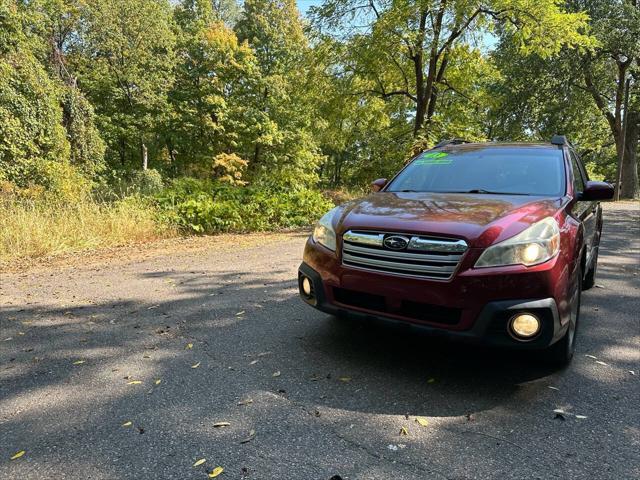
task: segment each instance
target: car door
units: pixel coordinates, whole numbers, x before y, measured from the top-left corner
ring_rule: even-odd
[[[587,256],[586,266],[590,265],[594,252],[594,246],[597,246],[597,216],[598,202],[579,200],[588,179],[586,171],[579,157],[572,148],[568,153],[570,153],[573,176],[574,193],[578,199],[574,208],[574,215],[583,223],[584,231],[584,238]]]

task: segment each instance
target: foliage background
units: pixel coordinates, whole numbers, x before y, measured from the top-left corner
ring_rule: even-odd
[[[624,155],[621,192],[626,198],[638,197],[637,157],[640,116],[640,8],[635,0],[323,0],[303,18],[292,0],[180,0],[0,0],[0,189],[5,227],[10,214],[36,226],[51,205],[86,206],[85,213],[127,215],[144,211],[161,236],[173,231],[205,233],[290,227],[312,222],[329,204],[319,190],[363,190],[372,179],[392,175],[408,158],[443,138],[462,137],[472,140],[548,140],[553,133],[567,134],[585,160],[593,177],[616,180],[616,156]],[[625,118],[623,104],[628,91],[629,103]],[[60,220],[74,215],[71,209]]]

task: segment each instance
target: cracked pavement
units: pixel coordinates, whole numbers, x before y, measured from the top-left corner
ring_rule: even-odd
[[[245,242],[236,249],[216,247],[216,237],[203,248],[100,261],[85,256],[78,261],[0,274],[0,479],[204,479],[216,465],[225,468],[219,478],[242,479],[384,479],[623,479],[640,477],[639,298],[640,222],[638,204],[607,204],[597,287],[584,293],[576,357],[569,368],[555,372],[534,355],[448,343],[397,328],[340,321],[310,308],[297,298],[296,273],[305,239],[304,233],[268,236],[256,244]],[[27,453],[14,461],[9,458],[22,449]],[[425,417],[429,424],[421,426],[415,416]]]

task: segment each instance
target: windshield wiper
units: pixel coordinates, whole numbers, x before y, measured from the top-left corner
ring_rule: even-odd
[[[487,194],[512,195],[531,195],[527,193],[513,192],[509,192],[491,191],[483,189],[472,189],[467,191],[451,192],[454,193],[466,193]]]

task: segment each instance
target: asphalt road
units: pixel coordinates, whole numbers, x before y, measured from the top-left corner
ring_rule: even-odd
[[[584,294],[576,358],[568,369],[553,372],[535,356],[467,347],[383,327],[341,322],[308,307],[297,298],[295,278],[304,240],[302,233],[268,238],[257,246],[248,241],[236,249],[215,247],[215,240],[206,248],[98,262],[84,256],[76,264],[37,268],[0,275],[0,479],[204,479],[214,466],[224,467],[221,479],[544,479],[628,479],[640,477],[640,303],[639,298],[640,222],[638,205],[607,206],[597,287]],[[416,422],[416,416],[427,418],[426,427]],[[24,456],[10,461],[10,457],[24,449]]]

